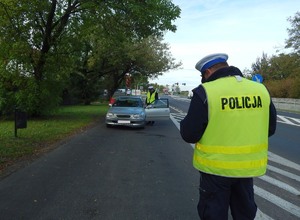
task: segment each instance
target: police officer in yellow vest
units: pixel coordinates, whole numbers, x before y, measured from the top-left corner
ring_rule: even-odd
[[[228,212],[230,208],[233,219],[242,220],[255,218],[257,207],[254,199],[253,178],[265,174],[267,165],[268,137],[274,134],[276,129],[276,110],[264,85],[244,78],[241,72],[238,68],[228,65],[227,60],[229,55],[221,53],[208,55],[199,61],[195,66],[201,73],[203,83],[193,90],[193,95],[187,115],[180,123],[180,132],[183,139],[189,143],[195,143],[193,162],[194,167],[200,171],[200,185],[199,189],[200,197],[198,205],[198,212],[201,219],[219,220],[228,219]]]
[[[154,101],[158,99],[158,94],[155,90],[153,86],[150,86],[149,85],[148,90],[145,102],[147,106],[154,102]],[[147,122],[147,124],[153,125],[154,123],[154,121],[151,121]]]

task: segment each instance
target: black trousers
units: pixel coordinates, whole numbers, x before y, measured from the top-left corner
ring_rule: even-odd
[[[200,172],[200,186],[199,190],[200,196],[198,206],[198,212],[200,219],[205,220],[227,220],[228,218],[229,206],[230,208],[232,217],[236,220],[253,220],[256,214],[257,208],[256,204],[254,200],[253,178],[231,178],[212,175]]]

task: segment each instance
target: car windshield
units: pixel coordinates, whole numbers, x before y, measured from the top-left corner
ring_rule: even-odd
[[[121,99],[117,99],[115,103],[114,102],[113,106],[118,107],[143,107],[142,102],[140,99],[120,98]]]

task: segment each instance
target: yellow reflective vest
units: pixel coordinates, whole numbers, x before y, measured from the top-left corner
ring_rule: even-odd
[[[147,105],[148,105],[155,101],[155,97],[156,91],[155,91],[151,94],[149,91],[147,94]]]
[[[203,172],[216,175],[228,177],[253,177],[265,174],[267,165],[268,139],[269,115],[270,97],[268,92],[264,85],[246,79],[239,76],[231,76],[218,79],[214,81],[208,82],[202,85],[206,91],[208,104],[208,124],[202,137],[195,146],[193,160],[193,164],[195,168]]]

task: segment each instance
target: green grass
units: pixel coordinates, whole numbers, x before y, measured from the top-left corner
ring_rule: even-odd
[[[75,133],[88,126],[99,119],[103,118],[107,110],[108,106],[107,104],[94,104],[96,105],[84,106],[75,106],[61,107],[54,115],[45,118],[33,119],[29,118],[27,122],[27,128],[17,130],[17,138],[15,137],[14,120],[2,121],[0,119],[0,166],[6,163],[9,163],[21,157],[34,155],[43,150],[50,145],[55,143]]]

